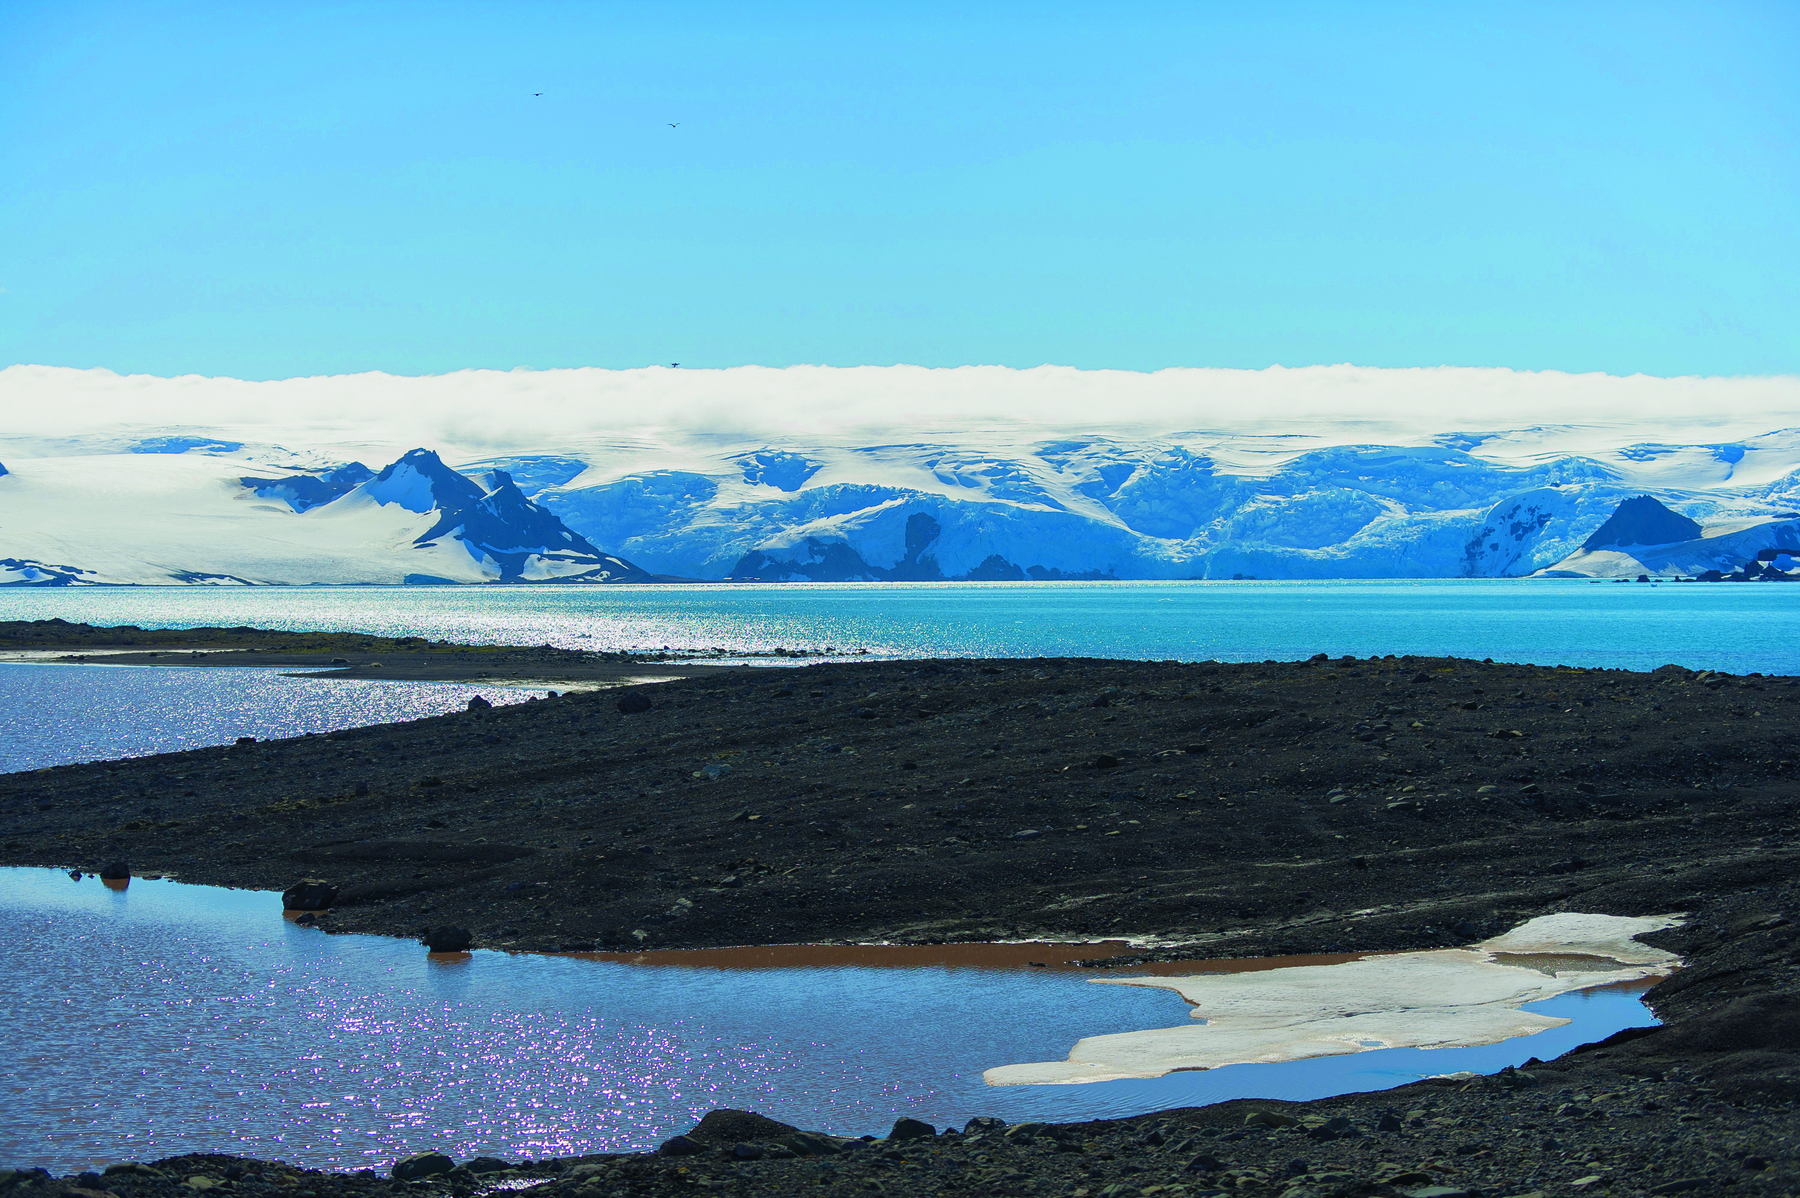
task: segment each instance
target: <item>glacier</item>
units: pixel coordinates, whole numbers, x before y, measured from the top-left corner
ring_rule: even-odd
[[[391,382],[399,399],[385,406],[369,375],[337,380],[148,380],[36,367],[0,370],[0,396],[29,399],[31,415],[0,437],[0,585],[740,581],[1609,577],[1735,569],[1764,552],[1800,548],[1800,429],[1774,422],[1800,395],[1792,380],[1744,380],[1755,401],[1732,411],[1733,380],[1647,380],[1645,394],[1672,396],[1661,411],[1621,417],[1634,401],[1615,397],[1605,419],[1532,420],[1537,386],[1561,400],[1582,385],[1624,395],[1634,380],[1345,369],[1330,385],[1362,392],[1336,416],[1177,403],[1162,394],[1131,409],[1131,390],[1175,384],[1106,372],[888,369],[688,372],[480,372]],[[1622,505],[1643,495],[1666,507],[1687,537],[1652,545],[1590,543]],[[1480,393],[1485,408],[1414,402],[1399,416],[1371,400],[1376,383],[1416,389],[1431,383]],[[901,382],[943,391],[909,418],[893,397]],[[982,406],[985,386],[1038,418],[1004,420]],[[302,395],[332,395],[341,411],[283,414]],[[201,421],[147,425],[129,417],[173,408]],[[753,397],[758,387],[786,403],[787,387],[806,401],[793,411]],[[1017,400],[1029,387],[1065,389],[1034,408]],[[1323,374],[1293,371],[1243,384],[1263,388]],[[827,420],[832,385],[855,419]],[[126,396],[129,408],[88,402],[92,394]],[[660,399],[651,384],[692,390]],[[56,386],[75,397],[58,412]]]

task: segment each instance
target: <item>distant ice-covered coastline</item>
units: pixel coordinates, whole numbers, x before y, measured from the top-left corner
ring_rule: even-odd
[[[1599,577],[1730,568],[1759,551],[1800,547],[1800,429],[1778,423],[1800,398],[1800,380],[1627,379],[1498,371],[1210,371],[1166,372],[830,370],[468,372],[428,379],[359,376],[260,383],[16,367],[0,372],[0,393],[23,417],[0,442],[0,582],[216,584],[702,579],[785,581],[1080,579],[1514,577],[1546,571]],[[1626,499],[1650,495],[1700,529],[1677,545],[1587,544]],[[1532,420],[1562,404],[1566,421]]]

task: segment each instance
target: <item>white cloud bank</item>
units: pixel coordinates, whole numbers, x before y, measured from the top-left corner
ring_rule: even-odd
[[[266,381],[186,376],[172,378],[19,364],[0,371],[0,402],[7,438],[58,438],[195,427],[247,441],[394,446],[436,445],[483,453],[598,442],[837,440],[865,444],[987,430],[997,433],[1091,432],[1140,437],[1303,432],[1316,439],[1402,443],[1440,432],[1483,432],[1569,425],[1700,442],[1741,437],[1793,424],[1800,411],[1800,377],[1729,378],[1618,376],[1453,367],[1385,369],[1346,365],[1256,370],[1171,369],[1148,373],[1046,366],[1023,370],[985,366],[932,369],[912,366],[689,369],[467,371],[416,377],[372,373]]]

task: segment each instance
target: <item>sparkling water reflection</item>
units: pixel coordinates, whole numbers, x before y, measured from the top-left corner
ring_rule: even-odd
[[[1081,1036],[1180,1024],[1188,1007],[1169,991],[1089,984],[1080,971],[964,967],[690,968],[482,953],[449,962],[429,961],[417,944],[371,936],[329,936],[282,920],[276,896],[137,879],[123,892],[47,870],[3,869],[0,873],[0,1013],[10,1030],[0,1069],[0,1159],[62,1170],[189,1151],[236,1151],[321,1166],[362,1167],[425,1149],[520,1158],[649,1147],[715,1106],[748,1107],[798,1125],[848,1134],[880,1133],[903,1113],[944,1126],[983,1113],[1015,1120],[1108,1117],[1243,1096],[1299,1098],[1400,1084],[1431,1072],[1498,1069],[1654,1020],[1633,993],[1593,992],[1534,1005],[1577,1020],[1570,1026],[1475,1050],[1385,1050],[1339,1058],[1089,1085],[987,1088],[980,1074],[992,1065],[1061,1055]]]
[[[1598,584],[1575,580],[1427,580],[1413,581],[851,584],[582,587],[109,588],[0,590],[0,620],[49,618],[155,627],[252,625],[285,630],[319,629],[590,649],[661,648],[767,653],[777,647],[867,649],[874,655],[911,657],[1068,655],[1158,660],[1301,658],[1316,653],[1452,655],[1541,664],[1652,668],[1665,662],[1735,672],[1800,673],[1800,587],[1710,584]]]
[[[542,689],[394,681],[294,678],[274,669],[155,667],[0,663],[0,773],[74,762],[105,760],[232,743],[237,737],[280,738],[355,726],[411,720],[463,709],[472,695],[482,694],[495,704],[521,702],[547,693]]]

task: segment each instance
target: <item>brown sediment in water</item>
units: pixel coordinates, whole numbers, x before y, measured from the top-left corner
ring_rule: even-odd
[[[936,968],[1006,970],[1041,968],[1049,972],[1092,971],[1094,963],[1125,957],[1141,957],[1142,950],[1123,940],[1096,943],[980,942],[929,945],[805,944],[564,954],[582,959],[648,966],[742,970],[800,968]],[[1360,954],[1313,954],[1239,959],[1134,960],[1107,972],[1108,977],[1129,974],[1172,976],[1201,973],[1249,972],[1296,966],[1336,964],[1359,958]]]

